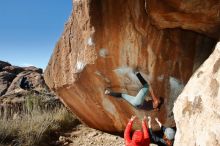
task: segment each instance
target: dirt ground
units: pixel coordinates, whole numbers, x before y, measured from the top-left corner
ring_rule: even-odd
[[[117,136],[102,132],[88,127],[82,124],[81,124],[76,127],[77,128],[72,129],[72,132],[62,133],[64,134],[60,136],[58,142],[63,146],[114,146],[124,146],[124,139],[119,136]]]
[[[80,124],[70,132],[64,133],[60,136],[58,141],[56,142],[59,142],[61,146],[125,146],[124,141],[124,140],[122,137],[113,135],[97,130],[90,128],[82,124]],[[153,144],[152,144],[149,146],[158,146]]]

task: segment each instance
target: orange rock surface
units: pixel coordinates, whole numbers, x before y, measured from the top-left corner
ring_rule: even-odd
[[[201,33],[205,34],[211,37],[219,39],[220,35],[220,1],[218,0],[183,0],[179,1],[173,0],[146,0],[146,7],[147,11],[150,15],[153,24],[162,29],[163,28],[180,28],[192,30]]]
[[[55,48],[52,56],[44,74],[47,85],[54,90],[63,102],[79,117],[81,121],[94,128],[110,132],[119,132],[123,131],[131,115],[137,115],[139,119],[134,126],[135,129],[139,127],[141,118],[145,115],[158,116],[163,123],[168,126],[175,126],[172,112],[173,104],[177,97],[195,69],[209,56],[216,41],[208,37],[211,35],[216,36],[211,31],[202,31],[206,36],[198,33],[196,26],[192,27],[180,27],[188,30],[179,29],[180,25],[172,26],[170,21],[168,26],[162,25],[160,30],[157,26],[162,23],[154,18],[153,8],[156,12],[156,6],[152,8],[153,4],[143,0],[130,0],[126,1],[122,0],[74,0],[73,11],[66,25],[63,33]],[[132,71],[137,68],[141,73],[151,84],[156,96],[160,96],[165,100],[159,111],[155,111],[147,109],[136,109],[124,100],[104,95],[104,90],[107,88],[118,91],[135,95],[141,87],[140,83]],[[194,19],[184,20],[185,24],[191,25],[192,21],[198,22]],[[158,4],[158,11],[162,7],[161,0]],[[150,7],[152,12],[148,13],[147,7]],[[207,28],[209,28],[209,22],[207,22]],[[155,124],[152,128],[158,128]],[[163,29],[168,27],[173,29]]]

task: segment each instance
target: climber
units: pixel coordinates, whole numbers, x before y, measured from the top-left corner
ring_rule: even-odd
[[[144,119],[142,121],[142,126],[143,132],[140,130],[136,130],[133,134],[132,138],[131,140],[130,134],[132,127],[133,121],[135,120],[136,116],[132,116],[126,127],[124,134],[125,144],[127,146],[149,146],[150,142],[150,139],[148,129],[146,123],[146,118],[144,115]]]
[[[173,145],[175,134],[175,130],[172,128],[168,127],[164,127],[158,119],[159,118],[155,118],[156,121],[159,125],[163,133],[163,137],[157,136],[157,135],[153,133],[151,126],[151,117],[148,116],[148,123],[149,129],[151,140],[154,143],[159,144],[157,145],[171,146]]]
[[[150,87],[149,86],[145,79],[144,79],[140,73],[141,72],[135,72],[136,75],[139,80],[143,86],[140,90],[138,94],[135,97],[127,94],[121,93],[113,92],[108,89],[105,90],[105,94],[108,95],[116,97],[121,97],[125,99],[127,101],[132,105],[139,108],[142,106],[145,100],[145,97],[148,93],[150,91],[153,101],[153,108],[156,109],[158,108],[161,102],[159,98],[158,100],[158,96],[157,98],[154,93],[152,88]]]

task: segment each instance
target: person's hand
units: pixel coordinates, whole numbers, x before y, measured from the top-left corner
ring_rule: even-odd
[[[148,116],[148,127],[151,128],[151,118],[152,117]]]
[[[162,125],[158,118],[156,116],[155,121],[159,124],[160,128]]]
[[[144,116],[143,121],[147,122],[146,121],[146,118],[147,120],[146,116]]]
[[[134,121],[136,118],[137,117],[132,115],[131,119],[130,120],[130,121]]]
[[[146,116],[144,116],[144,119],[143,117],[142,122],[146,123]]]

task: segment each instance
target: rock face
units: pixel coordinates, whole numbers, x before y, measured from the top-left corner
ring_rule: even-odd
[[[218,43],[216,48],[211,55],[193,75],[185,87],[183,91],[176,101],[174,107],[174,115],[176,123],[177,129],[177,133],[175,139],[175,145],[181,146],[186,145],[203,146],[207,145],[211,146],[215,146],[220,145],[220,112],[219,114],[220,108],[220,94],[219,90],[220,78],[220,43]]]
[[[153,24],[157,26],[157,27],[161,29],[166,28],[181,28],[191,30],[208,35],[208,36],[219,39],[220,33],[220,1],[216,0],[183,0],[179,1],[171,0],[146,0],[146,7],[147,11],[150,15]]]
[[[164,25],[159,28],[169,28],[167,29],[157,29],[163,16],[156,22],[154,3],[142,0],[137,1],[133,0],[126,1],[122,0],[74,0],[74,6],[72,14],[67,23],[63,34],[58,42],[45,72],[45,80],[49,87],[55,91],[66,105],[85,123],[90,126],[104,131],[115,132],[119,132],[123,131],[128,120],[132,115],[136,115],[141,119],[145,114],[153,116],[158,116],[166,126],[174,126],[172,110],[174,101],[182,90],[195,69],[209,56],[216,41],[207,36],[218,36],[213,33],[212,24],[206,22],[205,32],[195,28],[198,19],[184,19],[184,24],[180,26],[181,21],[173,27]],[[132,95],[136,95],[141,86],[132,70],[137,68],[143,76],[150,82],[157,96],[160,96],[165,100],[160,110],[156,111],[135,108],[122,99],[117,99],[104,95],[105,88],[109,88],[113,90],[127,93]],[[158,10],[162,9],[164,2],[158,1],[159,6]],[[139,128],[139,120],[133,128]],[[181,7],[175,8],[179,12]],[[179,27],[190,30],[184,30],[177,27]],[[197,5],[193,5],[195,10]],[[189,9],[189,18],[191,13]],[[195,25],[191,26],[194,21]],[[181,16],[177,19],[181,20]]]

